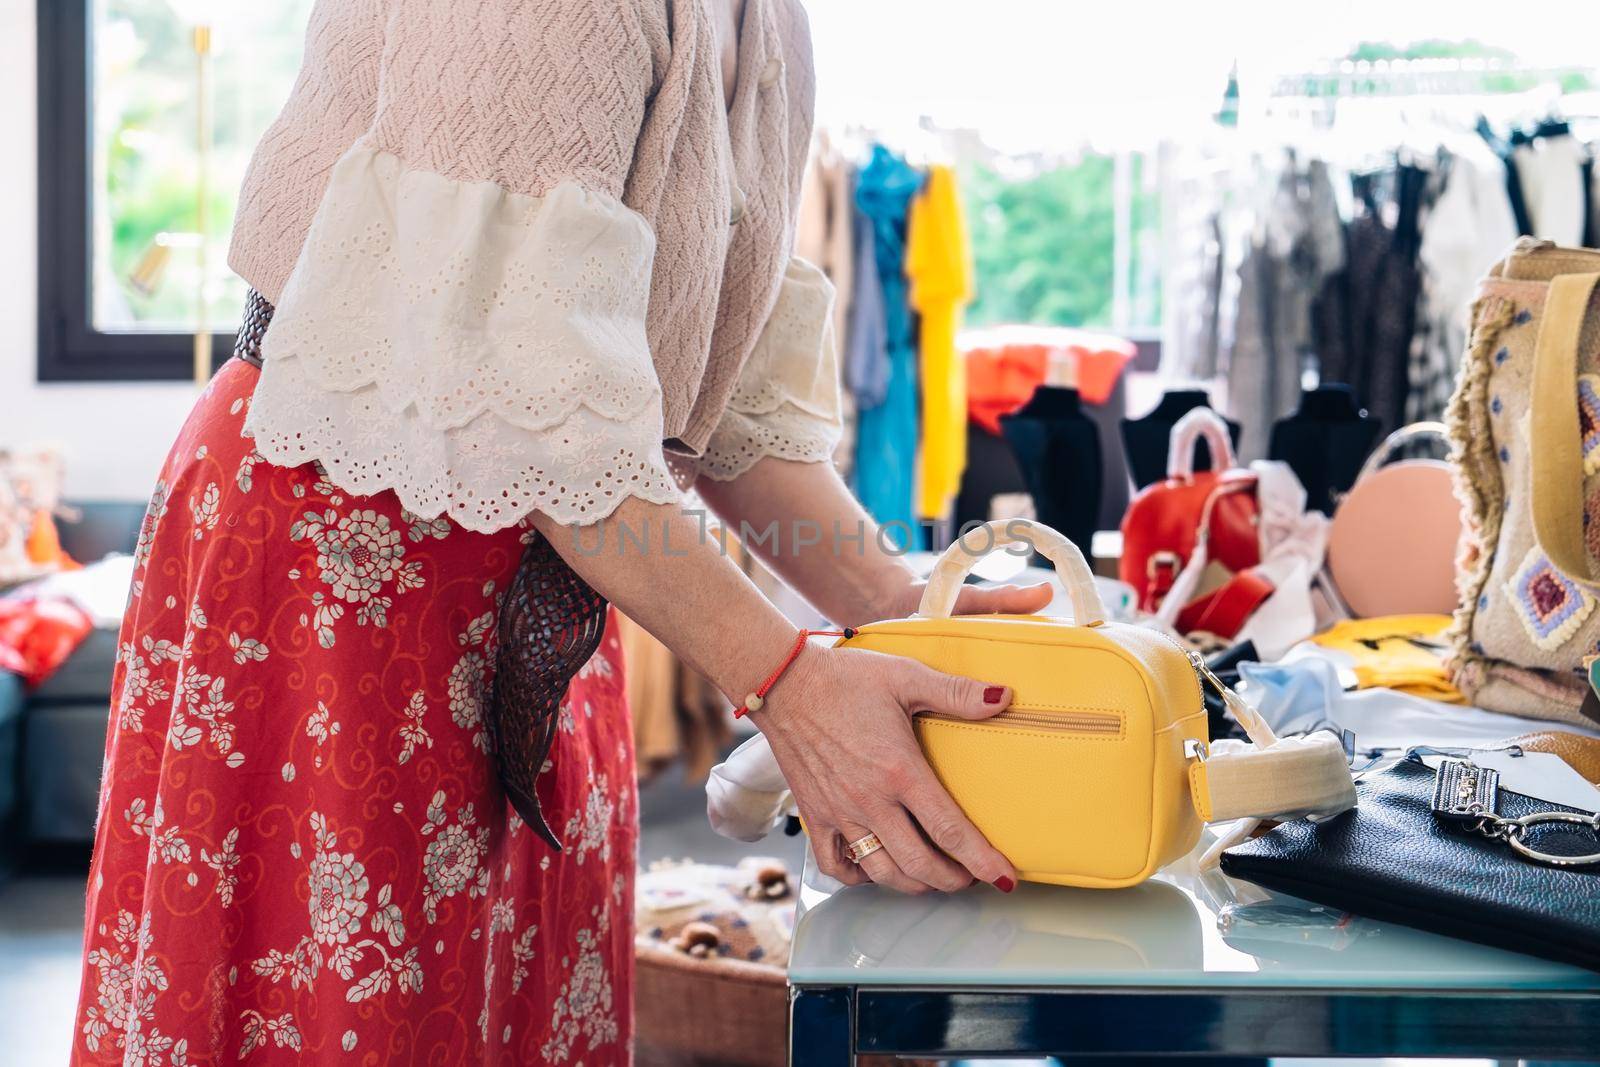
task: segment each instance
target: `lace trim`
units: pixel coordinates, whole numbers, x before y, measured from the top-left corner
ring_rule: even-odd
[[[564,523],[597,522],[630,495],[664,504],[680,497],[663,455],[661,394],[646,340],[645,321],[655,240],[644,220],[617,201],[565,181],[541,198],[513,194],[489,182],[463,183],[405,167],[397,157],[357,144],[338,164],[262,345],[265,364],[246,425],[266,459],[286,466],[320,460],[334,483],[355,494],[393,490],[410,510],[427,518],[446,513],[466,528],[488,532],[514,525],[536,509]]]
[[[830,462],[843,430],[832,310],[833,286],[817,267],[797,258],[790,262],[774,310],[742,371],[728,405],[699,462],[699,472],[721,482],[739,477],[761,459],[769,456],[799,462]]]

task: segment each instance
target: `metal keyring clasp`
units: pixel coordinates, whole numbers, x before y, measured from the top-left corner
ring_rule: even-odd
[[[1549,854],[1534,848],[1523,839],[1526,829],[1537,824],[1561,822],[1585,826],[1600,839],[1600,814],[1592,815],[1562,811],[1537,812],[1517,819],[1499,820],[1501,828],[1508,831],[1504,838],[1515,851],[1533,861],[1553,866],[1570,867],[1600,865],[1600,852],[1588,855],[1574,856]]]

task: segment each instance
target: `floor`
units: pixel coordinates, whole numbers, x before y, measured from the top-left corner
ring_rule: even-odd
[[[88,858],[86,851],[72,851],[31,858],[22,873],[0,885],[0,1063],[8,1067],[59,1067],[66,1062],[72,1039],[83,917],[83,880]],[[754,853],[783,857],[797,872],[803,848],[799,839],[775,839],[755,848],[717,836],[705,819],[703,790],[685,783],[674,769],[640,791],[644,823],[640,854],[643,862],[691,857],[706,862],[732,863]]]
[[[83,914],[83,856],[76,871],[70,863],[55,860],[0,887],[0,1017],[0,1059],[20,1067],[56,1067],[65,1063],[70,1045],[77,985]]]

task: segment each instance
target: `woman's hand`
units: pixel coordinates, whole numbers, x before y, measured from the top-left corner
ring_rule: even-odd
[[[1034,614],[1048,605],[1054,596],[1049,582],[1039,582],[1026,585],[1011,584],[987,587],[968,585],[962,587],[953,610],[955,615],[984,614]],[[928,582],[924,579],[903,582],[883,598],[875,619],[892,619],[908,617],[917,611]]]
[[[750,716],[766,736],[794,795],[822,871],[851,885],[869,880],[906,893],[960,890],[977,878],[1008,892],[1015,886],[1015,869],[994,849],[949,796],[926,761],[913,733],[912,714],[929,710],[972,720],[987,719],[1008,707],[1011,690],[937,672],[914,660],[855,649],[807,647],[768,697],[764,707]],[[885,846],[856,864],[847,856],[846,845],[874,833]]]

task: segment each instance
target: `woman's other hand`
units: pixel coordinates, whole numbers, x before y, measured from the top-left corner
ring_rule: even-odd
[[[967,818],[939,782],[916,741],[911,716],[923,710],[974,720],[986,719],[1007,708],[1012,697],[1009,689],[938,672],[914,660],[855,649],[808,646],[752,719],[766,735],[798,805],[821,870],[842,882],[852,885],[870,880],[906,893],[960,890],[975,878],[1008,891],[1015,886],[1015,870]],[[845,847],[872,832],[885,846],[855,865]]]
[[[1011,584],[992,586],[963,585],[952,613],[958,615],[991,614],[1029,615],[1043,610],[1053,598],[1053,591],[1049,582],[1038,582],[1025,585]],[[879,619],[905,618],[916,612],[927,584],[927,580],[915,580],[905,584],[886,598]]]

